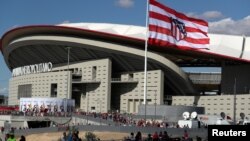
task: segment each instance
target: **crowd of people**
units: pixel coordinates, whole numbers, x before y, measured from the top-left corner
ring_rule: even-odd
[[[14,134],[13,133],[9,133],[5,135],[5,137],[4,141],[17,141],[17,140]],[[20,137],[19,141],[26,141],[25,135],[24,137],[23,135],[21,136]]]
[[[193,141],[193,138],[190,138],[188,133],[187,130],[184,130],[183,136],[179,137],[173,137],[169,136],[167,131],[165,131],[155,132],[151,134],[150,133],[144,138],[142,137],[142,133],[139,131],[138,131],[135,136],[134,132],[131,132],[129,136],[124,138],[125,141]],[[197,136],[196,137],[196,141],[202,141],[202,138]]]
[[[63,132],[63,135],[61,139],[59,140],[62,141],[82,141],[82,140],[79,136],[79,132],[77,129],[76,131],[68,132],[68,134],[65,133],[67,132]]]
[[[131,114],[123,114],[116,112],[105,113],[101,113],[89,112],[90,113],[82,112],[77,112],[74,114],[81,115],[97,118],[100,118],[104,120],[111,121],[115,122],[117,124],[115,125],[125,126],[129,126],[146,127],[152,127],[169,128],[179,128],[178,124],[176,123],[171,122],[171,123],[161,120],[149,119],[148,120],[135,118],[134,119],[135,115]]]
[[[48,117],[69,117],[73,115],[82,115],[90,117],[99,118],[100,118],[103,120],[111,121],[115,123],[115,125],[120,126],[128,126],[147,127],[152,127],[171,128],[179,128],[178,124],[177,123],[162,121],[164,120],[146,119],[148,120],[135,118],[136,116],[132,114],[123,114],[116,112],[101,113],[93,112],[76,112],[72,113],[66,112],[44,112],[40,113],[40,112],[27,111],[25,112],[15,111],[9,112],[11,111],[1,111],[0,114],[7,115],[25,116]],[[74,123],[75,125],[79,125],[79,123]]]

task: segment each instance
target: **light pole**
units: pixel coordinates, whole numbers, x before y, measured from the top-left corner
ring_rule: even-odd
[[[101,111],[101,105],[102,107],[101,103],[101,99],[97,99],[96,102],[99,102],[99,107],[100,105],[99,109],[100,115],[99,119],[100,117],[100,126],[101,124],[101,120],[102,116]]]
[[[68,110],[69,112],[67,100],[65,97],[63,100],[63,104],[64,114],[65,118],[67,115]],[[65,107],[66,104],[66,109]]]
[[[237,86],[236,88],[237,84],[237,81],[235,77],[234,88],[234,103],[233,112],[234,124],[236,124],[236,94],[237,90],[236,92]]]
[[[68,52],[67,63],[67,88],[66,95],[66,99],[68,99],[69,94],[68,90],[69,92],[69,87],[68,89],[69,85],[69,65],[70,55],[70,51],[71,47],[66,47]]]
[[[155,97],[154,101],[155,99],[154,107],[155,105],[155,109],[154,118],[156,122],[156,99],[157,101],[156,96],[156,90],[154,90],[155,92],[154,97],[155,95]]]
[[[101,103],[101,99],[99,99],[100,101],[99,100],[100,108],[100,126],[101,124],[102,115],[101,111],[102,109],[101,108],[102,104]]]
[[[87,126],[88,124],[88,115],[89,117],[88,113],[89,101],[89,93],[88,95],[89,91],[86,95],[87,97],[87,111],[86,109],[87,113],[86,112],[87,120]]]

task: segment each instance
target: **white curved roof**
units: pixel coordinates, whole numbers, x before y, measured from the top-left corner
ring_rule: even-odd
[[[77,28],[84,29],[92,30],[102,32],[118,35],[132,37],[132,38],[145,39],[146,33],[145,27],[130,25],[113,24],[105,23],[69,23],[65,24],[61,24],[57,26],[64,26]]]
[[[235,35],[212,34],[211,34],[208,34],[210,41],[209,50],[200,50],[200,51],[230,57],[241,59],[245,60],[250,61],[250,37],[247,37]],[[138,39],[144,40],[146,35],[146,31],[145,27],[130,25],[111,24],[107,23],[69,23],[65,24],[56,25],[58,26],[71,27],[90,30],[101,32],[109,33],[111,34],[130,37]]]

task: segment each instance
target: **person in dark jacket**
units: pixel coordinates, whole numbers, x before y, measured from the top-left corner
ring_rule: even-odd
[[[135,141],[142,141],[142,135],[140,131],[138,131],[135,137]]]
[[[26,141],[25,137],[22,135],[19,141]]]

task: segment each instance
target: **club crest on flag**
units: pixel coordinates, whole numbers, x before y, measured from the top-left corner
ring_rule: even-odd
[[[208,49],[209,45],[209,38],[207,34],[208,32],[208,22],[204,21],[205,20],[193,18],[166,6],[160,3],[156,0],[149,0],[149,7],[148,32],[149,32],[148,37],[148,43],[152,45],[168,47],[190,48],[197,49]]]
[[[175,19],[171,17],[170,20],[171,18],[171,32],[173,37],[178,41],[183,40],[187,35],[186,29],[185,28],[185,24],[177,19]]]

